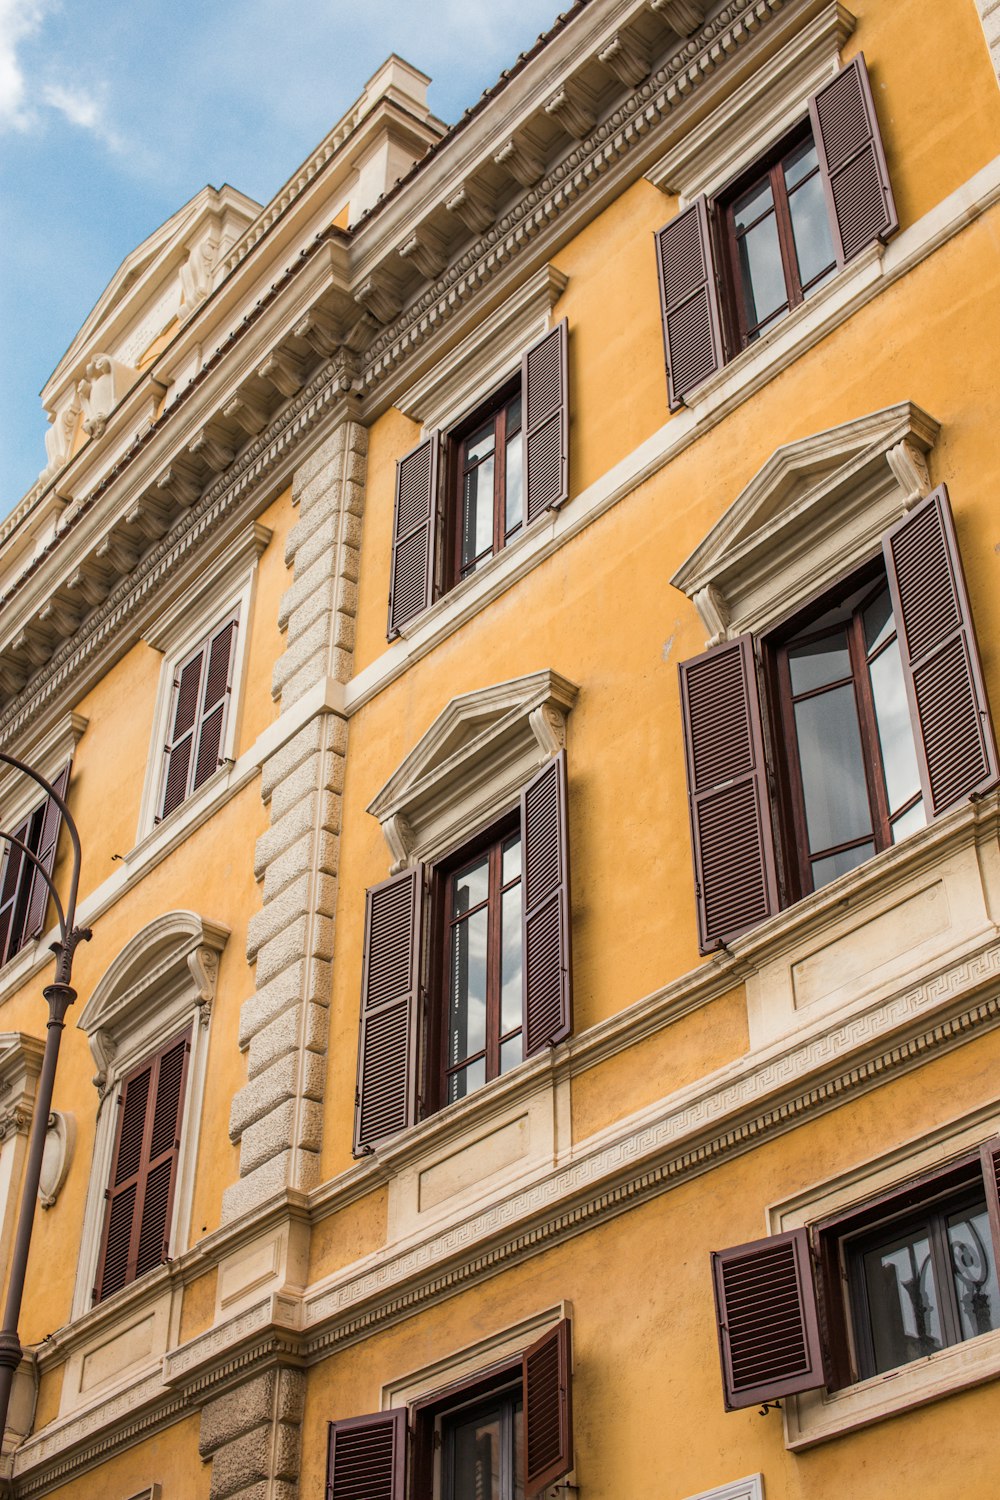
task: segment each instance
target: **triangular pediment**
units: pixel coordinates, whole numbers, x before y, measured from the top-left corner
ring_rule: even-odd
[[[912,402],[904,402],[781,446],[757,472],[670,581],[696,602],[715,640],[733,632],[727,627],[757,629],[761,623],[761,598],[767,595],[767,579],[797,559],[803,579],[808,582],[811,552],[822,553],[825,542],[836,548],[842,534],[845,559],[852,544],[868,548],[889,520],[929,488],[926,458],[938,434],[940,424]]]

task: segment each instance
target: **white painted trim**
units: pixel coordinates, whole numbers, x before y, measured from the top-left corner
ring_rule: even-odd
[[[565,1318],[572,1318],[572,1304],[564,1300],[478,1340],[474,1343],[382,1385],[379,1410],[388,1410],[439,1395],[445,1397],[450,1387],[494,1366],[519,1357],[529,1345]]]
[[[25,737],[10,752],[52,781],[67,762],[74,758],[76,747],[88,726],[89,719],[71,710],[49,726]],[[45,795],[39,786],[22,772],[0,762],[0,804],[3,826],[11,829],[44,800]]]
[[[124,1075],[171,1038],[190,1027],[191,1037],[170,1242],[174,1254],[187,1248],[192,1194],[207,1063],[210,1014],[215,993],[219,958],[229,935],[228,929],[190,912],[170,912],[149,923],[121,951],[96,986],[77,1023],[87,1034],[98,1070],[100,1099],[71,1314],[77,1319],[90,1310],[105,1211],[105,1190],[110,1174],[117,1113],[111,1106]]]
[[[1000,160],[998,156],[910,228],[852,262],[817,295],[775,326],[774,330],[691,394],[691,406],[679,413],[600,478],[557,511],[544,514],[516,540],[404,628],[402,636],[352,679],[345,691],[345,712],[350,716],[532,570],[701,438],[756,390],[771,380],[858,310],[1000,201]]]
[[[686,1500],[764,1500],[763,1475],[759,1473],[737,1481],[733,1481],[689,1497]]]
[[[160,676],[154,709],[146,774],[140,808],[137,837],[140,842],[176,818],[193,798],[187,798],[159,825],[156,821],[164,774],[164,747],[168,733],[174,671],[177,665],[194,646],[232,612],[238,615],[231,691],[219,758],[232,763],[242,717],[246,664],[259,559],[271,539],[272,531],[254,521],[214,563],[161,614],[143,636],[147,643],[166,654]],[[221,767],[210,780],[220,776],[225,767]],[[192,797],[203,792],[207,782]]]
[[[786,132],[808,117],[808,100],[840,67],[840,50],[855,28],[855,18],[838,0],[834,0],[773,56],[755,68],[747,81],[720,103],[696,129],[688,132],[644,175],[655,187],[678,197],[681,210],[702,194],[714,196],[742,169],[749,166]]]
[[[783,1409],[786,1447],[797,1451],[1000,1376],[1000,1329],[950,1347],[873,1378],[832,1392],[822,1389],[786,1398]],[[767,1209],[766,1233],[779,1233],[863,1208],[866,1202],[904,1185],[908,1179],[933,1171],[973,1151],[1000,1131],[1000,1104],[991,1104],[954,1119],[918,1141],[906,1143]]]

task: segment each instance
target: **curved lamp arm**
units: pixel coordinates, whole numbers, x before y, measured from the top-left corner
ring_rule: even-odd
[[[51,877],[40,859],[21,839],[0,829],[0,839],[17,848],[29,859],[44,880],[55,903],[63,942],[67,940],[69,930],[66,923],[66,918],[58,892]]]

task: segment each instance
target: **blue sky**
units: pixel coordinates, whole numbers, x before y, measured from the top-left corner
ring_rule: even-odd
[[[0,0],[0,515],[5,515],[33,483],[44,464],[45,417],[37,394],[124,256],[203,185],[230,183],[259,201],[267,201],[358,94],[388,53],[395,51],[433,77],[429,103],[437,116],[453,122],[556,17],[558,0],[254,0],[100,0]]]

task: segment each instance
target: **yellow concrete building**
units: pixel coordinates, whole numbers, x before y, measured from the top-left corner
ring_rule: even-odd
[[[1000,705],[997,355],[1000,312],[1000,7],[985,0],[578,0],[453,128],[428,112],[425,77],[394,55],[269,205],[206,187],[125,261],[43,391],[51,420],[46,469],[0,530],[0,747],[60,783],[82,839],[81,945],[47,1137],[2,1472],[10,1496],[116,1500],[505,1500],[536,1495],[675,1500],[993,1500],[1000,1341],[1000,796],[989,704]],[[55,912],[24,854],[9,844],[0,879],[0,1255],[8,1266],[40,1061]],[[67,890],[70,845],[36,786],[0,767],[0,820]]]

